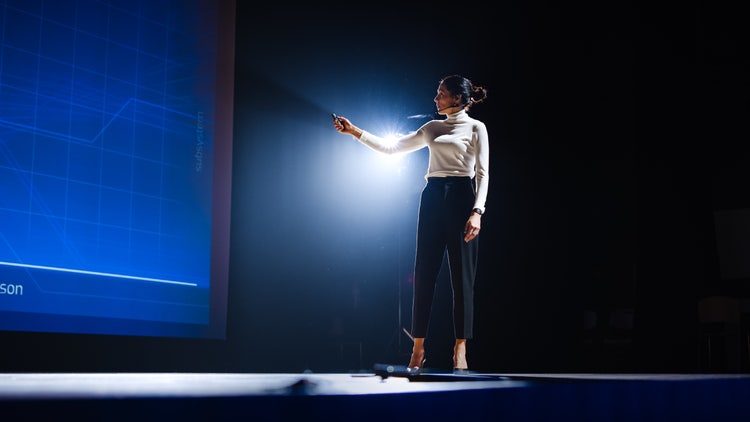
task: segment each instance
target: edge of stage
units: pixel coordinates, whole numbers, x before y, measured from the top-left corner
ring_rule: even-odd
[[[3,420],[32,420],[70,416],[79,421],[88,420],[209,420],[213,421],[243,419],[280,420],[304,418],[308,420],[410,420],[414,418],[471,418],[483,420],[621,420],[626,421],[663,420],[718,420],[750,414],[750,374],[460,374],[429,372],[416,375],[383,372],[377,369],[368,373],[74,373],[0,373],[0,414]]]

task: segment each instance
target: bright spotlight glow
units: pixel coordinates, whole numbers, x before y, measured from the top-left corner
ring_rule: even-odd
[[[407,153],[399,153],[395,154],[378,154],[383,161],[389,163],[397,163],[401,161],[406,154]],[[395,133],[390,133],[386,135],[385,134],[384,138],[387,142],[387,146],[395,145],[398,139],[403,136],[403,134]]]

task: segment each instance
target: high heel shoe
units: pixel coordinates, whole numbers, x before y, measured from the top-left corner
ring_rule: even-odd
[[[416,375],[420,374],[423,369],[426,362],[426,358],[425,360],[424,358],[418,366],[411,366],[407,367],[407,372],[411,375]]]
[[[454,355],[453,360],[453,373],[456,374],[465,374],[469,373],[468,366],[468,365],[465,358],[463,358],[463,362],[459,362],[457,358]]]
[[[413,356],[412,357],[409,364],[407,368],[407,372],[410,374],[418,374],[423,369],[426,362],[426,359],[423,354],[421,355],[423,355],[420,362],[418,363],[414,363],[415,360]]]

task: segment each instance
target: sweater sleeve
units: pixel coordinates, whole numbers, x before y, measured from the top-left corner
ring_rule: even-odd
[[[484,123],[478,122],[476,130],[477,139],[476,158],[476,189],[477,189],[474,207],[479,208],[483,211],[485,210],[485,205],[488,193],[489,177],[489,139],[487,130]]]
[[[390,140],[373,134],[363,130],[362,134],[359,138],[355,138],[361,143],[378,152],[386,154],[392,154],[405,153],[415,151],[427,145],[425,132],[421,127],[418,131],[402,136],[394,140]]]

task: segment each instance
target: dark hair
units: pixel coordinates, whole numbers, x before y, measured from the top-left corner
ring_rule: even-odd
[[[462,102],[467,109],[474,104],[479,103],[485,100],[488,94],[487,89],[481,86],[474,85],[470,80],[462,76],[453,74],[442,78],[440,82],[451,95],[461,95]]]

